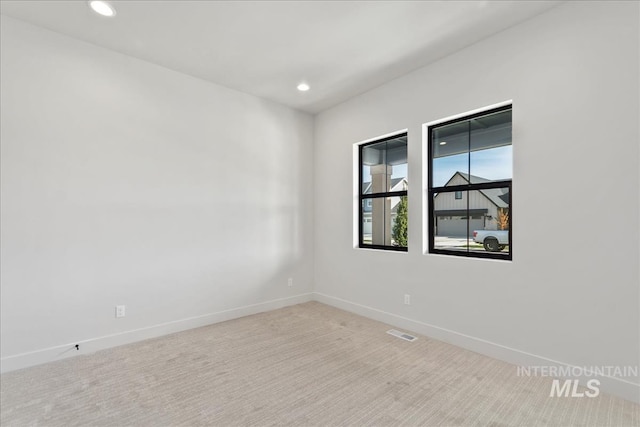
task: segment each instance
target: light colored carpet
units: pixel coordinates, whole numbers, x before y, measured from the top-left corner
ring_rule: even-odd
[[[5,374],[1,378],[1,426],[147,426],[322,425],[433,426],[437,425],[530,426],[553,425],[640,426],[640,406],[602,393],[596,398],[549,397],[551,379],[516,376],[516,367],[451,345],[421,337],[416,342],[407,342],[386,334],[386,325],[315,302],[311,302],[138,343]]]

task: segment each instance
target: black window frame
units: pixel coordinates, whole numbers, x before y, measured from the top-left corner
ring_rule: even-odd
[[[433,187],[433,129],[471,120],[480,117],[509,110],[513,111],[513,104],[509,104],[495,108],[490,109],[428,126],[427,130],[428,170],[428,187],[427,192],[428,198],[428,253],[476,258],[485,258],[512,261],[513,257],[513,246],[512,242],[513,238],[512,221],[513,216],[512,193],[512,179],[506,180],[499,180],[480,183],[469,183],[461,185]],[[468,203],[469,197],[469,192],[474,191],[493,188],[508,188],[509,199],[508,203],[509,207],[508,225],[509,229],[509,250],[508,254],[488,252],[450,250],[450,249],[435,248],[435,236],[434,195],[442,193],[454,193],[460,191],[466,192],[467,206],[467,212],[469,209]],[[467,221],[467,235],[469,235],[469,227],[470,221]]]
[[[377,193],[364,193],[363,184],[364,186],[363,167],[363,149],[368,146],[400,138],[404,136],[407,141],[407,149],[408,147],[408,133],[405,132],[382,138],[359,145],[358,150],[358,166],[359,170],[358,174],[359,178],[358,189],[359,189],[358,222],[358,248],[365,249],[387,250],[391,251],[408,252],[408,247],[388,245],[369,244],[364,242],[364,232],[363,227],[364,221],[363,208],[364,200],[372,200],[376,198],[397,197],[408,197],[408,190],[383,192]]]

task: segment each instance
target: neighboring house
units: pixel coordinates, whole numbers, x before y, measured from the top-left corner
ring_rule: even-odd
[[[366,199],[364,203],[363,214],[363,236],[366,240],[370,239],[372,231],[372,199]],[[407,189],[407,178],[394,178],[390,180],[390,192],[397,191],[403,191]],[[391,199],[391,219],[389,223],[392,225],[395,221],[397,208],[400,201],[400,197],[395,197]],[[368,192],[372,182],[363,182],[363,195]]]
[[[468,195],[469,210],[467,212],[467,198],[465,192],[438,193],[434,198],[434,209],[436,236],[459,237],[472,236],[473,230],[480,230],[485,229],[494,230],[498,228],[497,218],[499,210],[509,211],[509,196],[508,189],[498,188],[472,191]],[[463,185],[473,183],[489,182],[491,180],[460,172],[456,172],[444,186]],[[469,222],[467,229],[467,218]]]

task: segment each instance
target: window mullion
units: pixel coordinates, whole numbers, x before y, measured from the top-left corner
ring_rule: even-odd
[[[426,128],[428,180],[428,224],[429,252],[483,258],[512,259],[512,148],[512,105],[506,105],[462,117],[444,121]],[[466,196],[460,198],[460,192],[466,192]],[[508,250],[503,251],[508,244]]]
[[[407,191],[391,191],[394,187],[407,186],[401,183],[406,182],[407,154],[406,150],[407,134],[403,133],[358,146],[359,160],[358,168],[359,220],[358,230],[359,234],[359,246],[364,248],[406,251],[405,238],[399,239],[395,237],[396,233],[400,236],[406,236],[406,227],[397,228],[394,221],[398,221],[398,199],[407,195]],[[403,219],[406,214],[406,209],[402,209]],[[365,191],[374,191],[369,194]],[[400,247],[398,241],[402,242]]]

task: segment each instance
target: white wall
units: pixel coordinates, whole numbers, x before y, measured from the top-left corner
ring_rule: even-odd
[[[422,331],[472,349],[516,362],[559,363],[581,366],[637,366],[640,360],[639,195],[639,15],[637,2],[571,2],[320,114],[316,120],[315,290],[319,300]],[[422,124],[510,99],[513,103],[513,141],[514,164],[513,193],[513,262],[424,255],[423,246]],[[354,143],[408,127],[409,131],[409,251],[405,254],[353,249],[353,198],[352,187]],[[640,401],[637,377],[610,381],[609,390]],[[403,294],[411,294],[411,306],[403,305]]]
[[[4,17],[1,22],[1,69],[2,245],[1,330],[2,370],[7,370],[309,299],[312,288],[313,118],[303,113]],[[114,307],[119,303],[127,306],[127,317],[114,319]],[[81,341],[81,352],[67,350]],[[294,278],[294,287],[287,287],[287,277]]]

